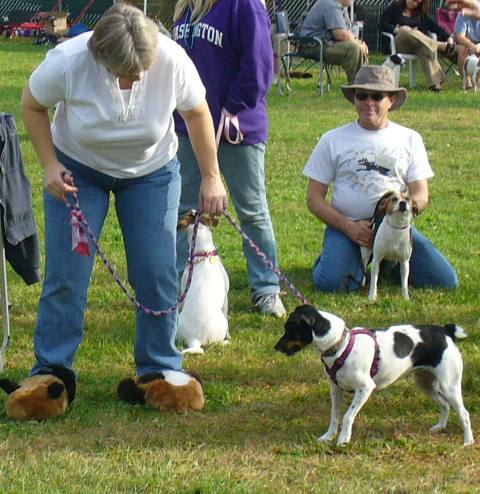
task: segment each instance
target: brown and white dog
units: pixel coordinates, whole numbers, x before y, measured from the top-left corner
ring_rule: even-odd
[[[375,389],[383,389],[408,373],[413,372],[417,383],[441,408],[440,421],[429,430],[433,432],[445,429],[451,406],[455,409],[463,427],[463,446],[474,444],[469,414],[464,405],[462,395],[462,380],[463,360],[454,340],[467,337],[462,327],[452,324],[441,326],[403,324],[376,331],[358,328],[348,329],[342,319],[335,315],[317,309],[309,305],[303,305],[296,308],[285,323],[285,333],[275,345],[275,349],[290,356],[311,344],[320,352],[330,384],[331,408],[330,426],[326,432],[317,441],[328,441],[336,436],[340,422],[341,405],[344,392],[353,392],[353,399],[344,417],[337,444],[344,445],[350,441],[354,419]]]
[[[409,299],[408,285],[409,269],[409,262],[412,251],[412,245],[411,230],[414,216],[419,212],[416,202],[411,199],[407,193],[389,191],[382,196],[377,204],[372,222],[375,234],[372,250],[361,245],[361,255],[365,273],[370,258],[372,255],[370,288],[368,299],[374,301],[377,297],[377,287],[380,264],[382,260],[397,261],[400,265],[401,286],[403,298]]]
[[[218,218],[204,214],[201,218],[198,227],[193,255],[193,274],[189,290],[179,310],[177,334],[177,340],[183,341],[186,346],[182,353],[204,353],[202,346],[218,342],[228,343],[229,339],[228,318],[227,320],[228,303],[229,279],[213,242],[211,227],[218,225]],[[192,211],[179,221],[177,229],[187,229],[189,243],[191,247],[196,212]],[[188,265],[182,274],[181,285],[182,293],[186,285],[188,276]]]
[[[465,60],[463,70],[463,80],[462,87],[465,92],[467,88],[467,82],[470,78],[475,93],[478,89],[478,81],[480,66],[480,59],[476,55],[470,54]]]

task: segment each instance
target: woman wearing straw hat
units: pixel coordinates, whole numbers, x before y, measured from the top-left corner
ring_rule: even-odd
[[[305,167],[304,173],[309,179],[307,198],[307,205],[312,214],[326,224],[322,252],[315,262],[313,269],[313,280],[317,289],[327,292],[358,289],[364,273],[360,253],[360,245],[372,246],[373,234],[369,220],[373,215],[376,203],[386,191],[408,189],[411,196],[418,204],[419,214],[426,208],[428,201],[428,188],[427,181],[433,174],[421,136],[417,132],[390,121],[390,113],[403,105],[407,97],[407,89],[396,86],[394,72],[387,67],[368,65],[360,69],[352,85],[342,86],[343,95],[357,108],[358,120],[328,132],[322,136]],[[445,257],[436,249],[430,241],[412,228],[413,252],[410,261],[410,283],[416,287],[453,288],[459,286],[456,273]],[[326,199],[329,184],[333,184],[333,194],[330,203]]]

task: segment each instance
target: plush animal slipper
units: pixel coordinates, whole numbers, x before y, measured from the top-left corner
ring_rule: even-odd
[[[6,412],[8,417],[13,420],[43,420],[62,415],[67,409],[69,404],[73,402],[76,390],[76,381],[74,372],[61,366],[52,365],[39,373],[26,379],[19,384],[7,379],[0,379],[0,387],[9,394],[6,404]]]
[[[203,385],[200,379],[196,374],[185,371],[169,371],[156,372],[148,373],[143,375],[125,379],[119,383],[117,390],[118,395],[121,400],[131,404],[145,404],[158,409],[165,410],[182,411],[193,410],[197,411],[202,409],[204,405]]]

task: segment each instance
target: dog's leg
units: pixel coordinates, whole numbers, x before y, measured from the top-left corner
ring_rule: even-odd
[[[439,432],[444,430],[448,420],[450,409],[450,404],[440,390],[439,381],[435,375],[426,370],[419,370],[415,372],[415,379],[420,388],[435,402],[439,405],[441,412],[439,422],[430,428],[430,432]]]
[[[405,261],[400,261],[400,268],[401,286],[402,294],[405,300],[410,300],[408,288],[409,268],[409,260],[403,260]]]
[[[330,381],[331,414],[330,423],[327,432],[318,438],[317,441],[328,441],[332,439],[336,436],[340,420],[340,415],[341,407],[343,396],[343,391],[334,383]]]
[[[362,388],[356,389],[355,391],[353,400],[344,417],[341,431],[337,443],[338,447],[344,445],[350,442],[353,423],[360,410],[366,402],[375,388],[375,384],[372,379],[369,379]]]
[[[377,287],[379,271],[380,264],[381,260],[378,259],[374,256],[371,263],[370,284],[369,295],[368,300],[375,301],[377,297]]]
[[[187,342],[187,346],[188,347],[181,351],[182,355],[189,354],[204,354],[204,350],[201,345],[201,341],[197,340],[194,339]]]
[[[468,412],[465,407],[463,401],[461,389],[461,382],[456,383],[447,389],[442,389],[442,391],[446,398],[456,411],[459,417],[463,427],[464,435],[464,441],[463,445],[466,446],[474,444],[474,439],[471,427],[470,417]],[[444,387],[440,384],[442,388]]]

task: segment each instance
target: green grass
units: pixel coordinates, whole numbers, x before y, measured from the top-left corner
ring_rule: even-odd
[[[231,281],[230,306],[231,345],[209,348],[204,356],[187,356],[185,366],[199,372],[206,384],[206,406],[202,412],[187,414],[164,413],[119,402],[115,393],[117,382],[134,372],[132,349],[134,333],[133,308],[97,260],[89,297],[84,340],[75,362],[79,377],[77,398],[67,415],[44,423],[13,423],[7,419],[4,409],[5,394],[0,395],[0,491],[6,493],[278,493],[367,493],[471,493],[480,491],[479,447],[463,448],[459,421],[453,412],[446,433],[434,436],[427,431],[438,418],[437,408],[406,379],[371,398],[355,422],[352,443],[341,450],[333,444],[317,444],[316,438],[327,429],[330,408],[327,383],[318,355],[309,349],[289,359],[272,349],[283,330],[283,322],[259,316],[251,308],[240,237],[224,219],[214,234]],[[470,337],[460,344],[465,363],[464,384],[465,403],[471,414],[474,433],[479,431],[480,350],[478,296],[480,279],[478,217],[480,171],[478,165],[478,110],[480,95],[461,93],[461,81],[453,76],[441,95],[427,92],[420,77],[419,87],[410,92],[406,106],[392,116],[395,121],[418,130],[423,135],[436,176],[430,183],[431,204],[415,225],[449,257],[459,273],[461,286],[456,292],[413,290],[411,303],[402,300],[398,286],[381,284],[378,304],[368,304],[366,293],[327,295],[312,291],[311,264],[321,248],[323,226],[308,213],[305,204],[306,179],[302,175],[303,167],[319,137],[326,131],[354,119],[354,108],[342,97],[338,86],[346,80],[336,75],[332,92],[318,98],[314,80],[294,80],[292,96],[281,98],[273,88],[269,97],[271,128],[266,167],[270,206],[277,238],[281,269],[310,300],[322,309],[341,315],[351,325],[379,326],[403,322],[444,323],[453,321],[465,327]],[[32,46],[30,40],[1,40],[0,45],[0,110],[13,113],[17,119],[26,169],[32,185],[36,219],[43,239],[42,175],[19,115],[20,94],[31,70],[41,61],[46,49]],[[27,287],[9,268],[12,338],[6,357],[4,375],[17,380],[26,377],[33,362],[32,337],[40,286]],[[121,272],[125,274],[122,240],[114,214],[110,215],[101,239],[102,246]],[[284,297],[290,311],[299,302],[289,294]]]

